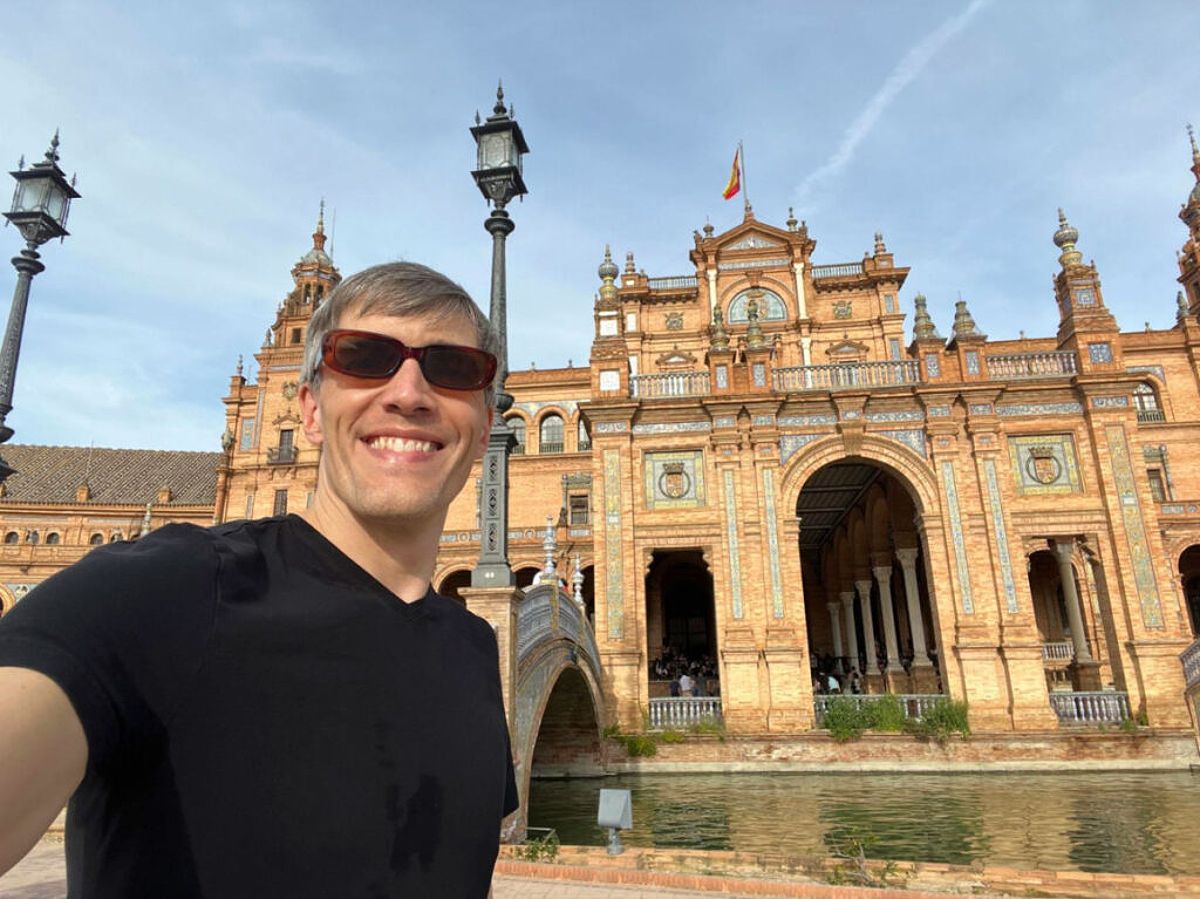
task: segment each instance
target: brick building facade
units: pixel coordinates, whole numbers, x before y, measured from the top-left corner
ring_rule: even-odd
[[[909,276],[877,233],[872,252],[853,262],[820,263],[806,223],[767,224],[751,213],[727,233],[694,232],[687,275],[649,278],[627,254],[623,270],[604,252],[589,366],[512,372],[506,385],[516,401],[506,417],[518,443],[510,468],[510,558],[522,587],[544,566],[544,532],[552,528],[559,572],[577,570],[602,661],[608,714],[629,729],[668,691],[653,662],[664,656],[710,662],[714,674],[704,679],[732,733],[802,732],[814,725],[814,669],[847,682],[856,671],[866,691],[965,698],[976,730],[1039,730],[1095,714],[1111,719],[1142,714],[1153,726],[1189,725],[1181,654],[1200,626],[1200,154],[1194,152],[1195,187],[1179,215],[1189,231],[1181,256],[1176,324],[1170,329],[1123,332],[1105,304],[1099,266],[1083,262],[1078,233],[1060,212],[1053,288],[1061,319],[1056,335],[990,341],[960,299],[944,339],[919,292],[908,332],[901,293]],[[230,382],[223,452],[212,456],[209,505],[160,516],[161,520],[227,520],[303,509],[315,489],[317,450],[304,440],[296,395],[305,331],[311,314],[339,279],[320,222],[260,350],[253,383],[239,369]],[[0,532],[18,536],[0,555],[0,596],[9,608],[14,591],[70,559],[36,560],[39,549],[22,536],[33,508],[16,500],[27,473],[14,454],[17,474],[0,506]],[[466,586],[479,552],[477,493],[469,485],[451,507],[433,584],[449,595]],[[93,513],[83,495],[44,503],[36,514],[65,519]]]

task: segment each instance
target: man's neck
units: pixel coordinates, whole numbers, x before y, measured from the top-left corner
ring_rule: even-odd
[[[323,501],[319,493],[311,507],[300,513],[301,517],[342,552],[402,600],[410,602],[420,599],[427,593],[434,567],[445,516],[439,521],[400,519],[363,521],[341,506]]]

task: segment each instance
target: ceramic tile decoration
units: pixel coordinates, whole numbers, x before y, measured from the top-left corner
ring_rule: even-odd
[[[954,546],[957,571],[960,584],[963,612],[967,614],[974,614],[969,568],[966,555],[965,543],[953,465],[950,461],[942,461],[942,476],[947,506],[950,515],[951,533]]]
[[[623,600],[624,594],[621,509],[620,454],[617,450],[605,450],[603,456],[605,479],[604,491],[606,558],[606,593],[608,637],[613,640],[621,640],[623,633]]]
[[[1104,429],[1109,446],[1112,469],[1118,492],[1139,599],[1143,622],[1147,628],[1160,629],[1164,627],[1159,596],[1140,506],[1132,471],[1125,431],[1122,425],[1110,425]]]
[[[705,505],[705,494],[703,452],[699,450],[647,453],[643,456],[645,499],[647,509],[696,508]]]
[[[784,604],[781,575],[779,545],[776,516],[776,501],[774,477],[774,469],[764,467],[762,474],[766,518],[772,598],[773,618],[778,619],[784,618]]]
[[[1015,487],[1020,495],[1032,495],[1082,492],[1082,486],[1073,436],[1069,434],[1011,436],[1007,438]]]
[[[737,517],[737,502],[734,481],[734,471],[727,467],[723,472],[724,484],[724,498],[727,540],[727,550],[729,555],[732,605],[732,617],[739,620],[744,616],[741,581],[739,539]]]
[[[991,513],[1006,600],[1007,611],[1014,614],[1019,611],[1001,498],[994,459],[990,458],[984,459],[985,478],[987,486],[989,507]]]

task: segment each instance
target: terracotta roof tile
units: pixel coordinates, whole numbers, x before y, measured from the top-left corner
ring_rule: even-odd
[[[160,489],[165,486],[171,490],[170,505],[211,505],[215,499],[216,469],[223,455],[217,452],[172,451],[29,445],[6,445],[0,448],[0,455],[17,472],[4,483],[6,502],[74,503],[79,486],[87,482],[90,488],[90,502],[100,504],[156,504]]]

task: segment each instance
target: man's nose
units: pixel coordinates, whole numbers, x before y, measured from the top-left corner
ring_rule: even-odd
[[[404,411],[431,408],[433,399],[433,390],[425,378],[416,359],[405,359],[400,367],[383,388],[383,399],[386,404]]]

